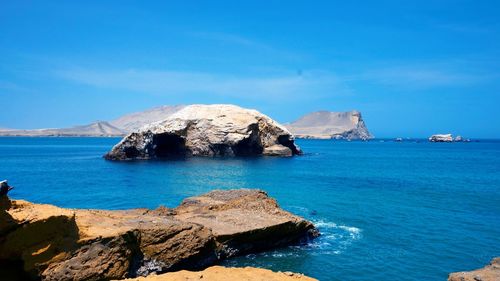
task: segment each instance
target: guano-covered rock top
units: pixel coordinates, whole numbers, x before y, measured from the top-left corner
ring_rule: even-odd
[[[162,121],[146,125],[136,132],[130,133],[109,152],[105,155],[105,159],[114,160],[149,159],[170,157],[197,156],[245,156],[256,155],[289,156],[301,154],[301,149],[294,143],[294,138],[286,128],[267,116],[255,110],[246,109],[232,105],[190,105],[178,111]]]

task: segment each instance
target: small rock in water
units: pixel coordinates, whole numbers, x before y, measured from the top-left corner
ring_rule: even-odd
[[[453,142],[453,139],[452,134],[436,134],[429,137],[429,141],[432,142]]]

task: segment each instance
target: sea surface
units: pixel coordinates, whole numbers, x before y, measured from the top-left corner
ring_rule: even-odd
[[[64,207],[81,208],[121,209],[142,207],[155,208],[161,205],[175,207],[186,197],[208,192],[213,189],[258,188],[267,191],[271,197],[275,197],[283,208],[313,221],[322,233],[321,237],[304,246],[295,246],[228,260],[224,265],[265,267],[275,270],[301,272],[322,280],[446,280],[448,273],[482,267],[494,257],[500,255],[500,142],[484,140],[479,142],[463,143],[394,142],[390,141],[350,142],[326,140],[297,140],[306,155],[290,158],[191,158],[186,160],[164,161],[110,162],[100,157],[120,140],[116,138],[0,138],[0,179],[6,179],[16,188],[10,192],[11,197],[41,203],[49,203]]]

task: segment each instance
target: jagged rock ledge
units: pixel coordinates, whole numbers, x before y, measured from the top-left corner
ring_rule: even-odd
[[[491,260],[490,264],[480,269],[475,270],[468,272],[461,272],[451,273],[448,278],[448,281],[500,281],[500,256]]]
[[[139,131],[128,135],[109,152],[104,157],[109,160],[152,159],[157,158],[193,156],[239,156],[260,155],[289,156],[301,154],[300,148],[294,142],[294,138],[288,130],[277,122],[255,110],[251,110],[232,105],[190,105],[176,112],[162,121],[147,125]]]
[[[185,270],[176,272],[157,275],[150,275],[146,277],[142,277],[131,279],[127,279],[127,281],[168,281],[191,280],[222,281],[260,281],[264,280],[269,281],[317,281],[317,280],[304,275],[290,272],[274,272],[270,270],[259,268],[246,267],[244,268],[229,268],[218,266],[212,266],[202,271],[194,272]]]
[[[313,224],[279,208],[278,203],[261,190],[240,189],[240,190],[213,191],[203,195],[186,199],[175,210],[162,207],[155,210],[139,209],[116,211],[73,209],[64,209],[52,205],[36,204],[21,200],[9,200],[5,195],[0,200],[0,265],[2,274],[24,274],[22,279],[63,280],[102,280],[117,279],[145,275],[155,272],[167,272],[185,269],[190,270],[202,269],[213,264],[222,259],[234,256],[297,243],[303,243],[319,235]]]

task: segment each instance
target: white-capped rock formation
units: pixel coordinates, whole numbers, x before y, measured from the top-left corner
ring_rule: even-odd
[[[335,139],[346,139],[350,140],[359,139],[365,140],[373,138],[366,126],[360,112],[356,111],[342,112],[318,111],[303,116],[294,122],[285,125],[295,137],[302,138]]]
[[[161,121],[144,126],[138,132],[134,132],[128,135],[111,150],[104,158],[111,160],[147,159],[181,156],[235,156],[268,155],[290,156],[302,153],[295,143],[293,137],[287,129],[267,116],[255,110],[246,109],[233,105],[215,104],[217,105],[193,105],[187,106]]]
[[[453,139],[452,134],[436,134],[429,137],[429,141],[432,142],[453,142]]]

